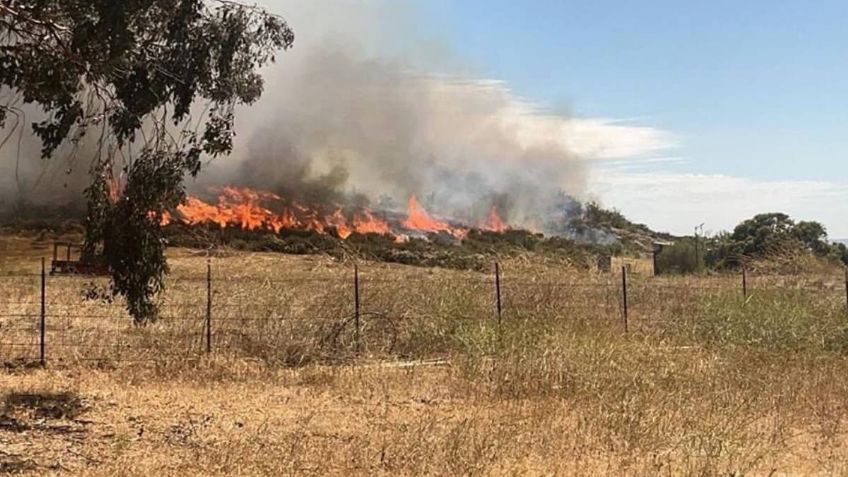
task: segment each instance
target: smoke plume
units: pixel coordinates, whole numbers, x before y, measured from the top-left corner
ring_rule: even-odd
[[[569,119],[540,113],[499,82],[475,79],[453,58],[427,54],[429,71],[399,55],[381,52],[379,21],[395,26],[398,17],[409,18],[410,12],[394,13],[394,18],[376,18],[360,5],[319,2],[308,7],[280,5],[283,15],[291,6],[293,15],[287,15],[297,31],[308,32],[315,26],[322,31],[297,39],[295,49],[266,73],[266,92],[260,102],[239,116],[241,132],[234,157],[218,162],[202,183],[232,182],[273,191],[285,197],[341,201],[352,196],[369,199],[372,204],[402,208],[409,196],[416,195],[427,209],[438,214],[476,223],[495,205],[511,225],[545,229],[546,216],[561,202],[561,192],[581,198],[585,192],[586,164],[570,150],[567,136]],[[349,21],[333,26],[331,11],[341,9]],[[309,19],[329,17],[331,25],[312,26]],[[415,44],[414,39],[393,39],[386,44]]]
[[[268,2],[268,8],[285,16],[297,34],[294,49],[279,56],[277,64],[265,71],[266,87],[262,100],[238,113],[236,147],[232,156],[215,160],[191,187],[193,193],[203,194],[209,187],[230,184],[254,187],[302,201],[343,203],[354,200],[385,208],[403,209],[408,198],[414,194],[430,212],[475,223],[486,215],[493,205],[510,225],[544,230],[552,211],[561,205],[563,193],[580,198],[585,193],[586,165],[570,148],[569,119],[540,113],[499,82],[475,79],[461,62],[435,48],[426,52],[427,63],[404,59],[425,49],[412,34],[400,33],[398,26],[413,22],[412,12],[385,3],[369,9],[360,2],[316,2]],[[55,160],[47,167],[38,158],[38,142],[26,136],[18,149],[7,146],[0,150],[0,201],[10,202],[17,193],[67,202],[80,198],[88,162]],[[17,178],[10,174],[19,161]],[[84,145],[73,157],[85,155]]]

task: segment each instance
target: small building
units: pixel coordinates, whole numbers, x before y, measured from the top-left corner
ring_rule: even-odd
[[[657,261],[657,257],[664,247],[674,246],[674,242],[666,241],[656,240],[651,243],[650,249],[643,245],[645,252],[640,256],[619,256],[610,258],[610,270],[617,271],[624,267],[626,268],[628,273],[649,277],[657,275],[661,272],[658,268]]]
[[[614,273],[618,271],[623,267],[626,268],[628,274],[634,274],[649,277],[655,276],[655,265],[653,257],[645,256],[641,257],[615,256],[610,258],[611,271]]]
[[[652,252],[651,252],[653,264],[653,275],[658,275],[662,273],[658,265],[657,256],[662,252],[663,248],[673,246],[675,242],[668,241],[654,240],[652,243]]]

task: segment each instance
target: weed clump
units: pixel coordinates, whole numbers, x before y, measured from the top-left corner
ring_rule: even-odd
[[[27,393],[11,392],[6,395],[4,403],[4,411],[10,413],[23,411],[31,414],[34,418],[57,419],[74,419],[86,410],[81,398],[74,393],[70,392],[48,393]]]

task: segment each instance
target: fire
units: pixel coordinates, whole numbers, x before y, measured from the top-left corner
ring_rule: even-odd
[[[353,231],[348,225],[347,220],[340,209],[337,209],[327,220],[328,224],[336,228],[336,230],[340,238],[345,239],[350,236]]]
[[[489,214],[485,223],[483,223],[480,227],[481,230],[496,232],[502,232],[507,231],[508,227],[504,221],[500,217],[497,210],[497,206],[493,205],[490,210]]]
[[[225,204],[225,201],[219,198],[219,206],[208,204],[194,197],[189,196],[184,203],[178,206],[178,210],[182,215],[184,221],[190,224],[197,224],[205,222],[212,222],[224,227],[230,222],[237,223],[244,227],[248,225],[237,221],[235,216]]]
[[[461,238],[467,235],[468,230],[460,227],[453,227],[446,222],[435,219],[428,214],[420,205],[417,200],[416,196],[412,195],[408,202],[407,212],[408,216],[403,225],[406,229],[428,232],[446,232],[459,238]]]
[[[114,176],[110,174],[105,176],[106,185],[108,190],[108,197],[109,201],[113,204],[117,203],[120,198],[122,194],[122,186],[119,180],[114,177]]]
[[[386,221],[376,218],[367,210],[363,210],[361,214],[355,214],[353,220],[354,229],[361,233],[367,233],[390,234],[391,232],[389,225]]]
[[[386,220],[365,207],[311,206],[284,199],[275,194],[247,188],[227,186],[221,189],[216,203],[210,203],[191,195],[171,213],[165,212],[159,217],[162,227],[176,221],[192,225],[212,223],[224,228],[231,226],[249,230],[268,230],[278,233],[282,230],[305,230],[323,234],[333,232],[343,240],[355,233],[364,234],[373,233],[393,236],[397,242],[404,242],[410,239],[411,232],[427,232],[446,233],[460,239],[467,236],[469,228],[431,216],[419,203],[415,196],[409,197],[406,220],[393,219],[394,227]],[[509,227],[500,217],[496,207],[492,206],[488,216],[477,228],[501,233]]]
[[[183,221],[191,225],[209,222],[214,223],[223,228],[232,225],[247,230],[260,230],[265,229],[279,232],[284,229],[307,230],[326,234],[330,228],[334,229],[340,238],[348,238],[353,232],[390,234],[390,228],[387,222],[374,216],[371,212],[365,209],[355,212],[348,218],[341,208],[335,208],[332,213],[323,213],[319,209],[292,202],[287,204],[278,195],[246,188],[225,187],[219,196],[217,204],[211,204],[190,195],[177,209]],[[269,203],[281,205],[276,212],[265,206]],[[170,222],[172,218],[163,216],[163,226]]]

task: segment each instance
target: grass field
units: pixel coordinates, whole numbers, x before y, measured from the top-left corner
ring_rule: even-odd
[[[48,242],[19,237],[3,239],[0,266],[0,342],[21,347],[0,346],[6,369],[0,373],[0,473],[102,475],[231,475],[284,474],[423,475],[838,475],[848,473],[848,359],[848,317],[841,275],[750,278],[749,295],[743,298],[739,276],[630,278],[628,294],[628,333],[624,333],[619,275],[574,270],[530,258],[513,258],[502,263],[503,316],[496,318],[493,274],[360,262],[362,327],[357,345],[353,315],[353,263],[326,258],[218,252],[212,259],[213,353],[205,354],[206,253],[171,250],[173,272],[158,323],[134,328],[119,304],[83,299],[101,284],[80,278],[48,278],[47,368],[28,366],[38,350],[39,258],[48,253]]]

